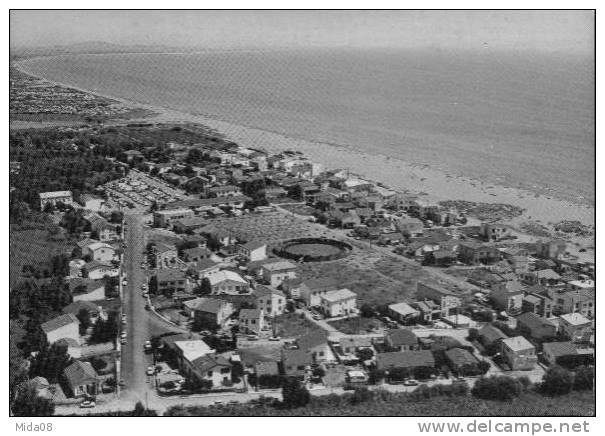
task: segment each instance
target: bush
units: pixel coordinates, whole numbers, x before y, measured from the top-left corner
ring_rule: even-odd
[[[362,317],[369,318],[373,317],[374,313],[374,309],[370,304],[366,303],[364,303],[360,308],[360,314]]]
[[[362,403],[369,401],[373,399],[373,393],[366,387],[356,387],[350,400],[350,403],[354,405]]]
[[[306,388],[294,377],[290,377],[285,380],[282,387],[282,406],[287,409],[302,407],[304,407],[310,402],[310,394]]]
[[[481,374],[484,375],[488,372],[491,366],[490,365],[487,361],[481,360],[478,364],[478,368]]]
[[[483,377],[477,380],[471,391],[474,396],[482,399],[491,400],[507,401],[519,396],[523,390],[523,385],[517,380],[511,377],[505,376],[492,376],[488,378]]]
[[[574,390],[589,390],[593,389],[594,375],[594,367],[581,366],[577,368],[575,375],[573,387]]]
[[[548,395],[555,396],[566,394],[572,390],[573,384],[573,377],[571,373],[565,369],[559,366],[554,366],[549,368],[543,378],[541,386],[542,392]]]

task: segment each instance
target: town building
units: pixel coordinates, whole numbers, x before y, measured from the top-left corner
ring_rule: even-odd
[[[523,305],[524,291],[521,285],[518,281],[508,281],[495,284],[492,286],[492,290],[490,297],[495,307],[499,310],[504,310],[512,314],[520,313]]]
[[[40,209],[43,211],[47,204],[51,204],[52,206],[56,206],[57,204],[72,205],[73,203],[73,197],[71,191],[53,191],[51,192],[43,192],[39,194],[40,202]]]
[[[501,340],[502,349],[501,347],[502,358],[511,369],[512,370],[532,370],[537,362],[537,357],[535,347],[526,339],[522,335]]]
[[[178,260],[178,252],[176,247],[172,244],[168,244],[160,242],[155,242],[151,250],[151,255],[156,268],[160,269],[173,267],[177,264]]]
[[[194,212],[190,209],[183,208],[179,209],[170,209],[155,211],[153,215],[154,222],[154,226],[163,228],[168,227],[174,222],[194,217]]]
[[[64,369],[64,373],[63,371],[65,381],[73,397],[77,398],[95,396],[99,391],[100,380],[95,370],[89,362],[85,362],[78,360],[76,360]]]
[[[186,293],[191,292],[191,285],[185,272],[174,269],[162,269],[157,271],[156,276],[158,294],[170,296],[177,292]]]
[[[482,223],[480,226],[480,235],[484,240],[489,241],[497,241],[509,238],[512,234],[509,226],[503,224],[495,223]]]
[[[233,295],[249,293],[250,288],[249,283],[236,272],[228,270],[222,270],[214,274],[213,274],[208,277],[212,288],[212,292],[214,295],[225,294],[229,294]]]
[[[321,295],[320,302],[320,306],[322,311],[326,317],[334,317],[351,315],[357,312],[356,305],[356,299],[357,295],[353,292],[346,288],[328,291],[325,294]]]
[[[274,288],[258,284],[253,293],[256,299],[256,307],[263,310],[266,316],[272,317],[282,315],[286,308],[286,298],[283,292]]]
[[[220,355],[215,355],[209,354],[198,357],[185,366],[185,374],[200,381],[212,382],[211,386],[215,388],[227,386],[231,386],[232,370],[232,364],[224,357]]]
[[[296,278],[298,267],[289,261],[276,261],[278,262],[273,262],[262,265],[261,272],[263,280],[273,287],[278,287],[284,280]]]
[[[97,261],[92,261],[85,264],[82,268],[82,272],[85,277],[91,279],[98,280],[102,279],[106,276],[115,277],[119,275],[119,269],[111,264]]]
[[[85,278],[77,277],[75,278],[68,279],[68,286],[74,302],[81,301],[94,301],[103,300],[105,297],[105,286],[104,281]]]
[[[404,302],[388,305],[388,312],[390,317],[395,320],[403,324],[408,324],[418,318],[420,314],[419,311],[413,308],[408,304]]]
[[[435,360],[431,351],[425,350],[418,350],[416,351],[394,352],[378,353],[376,356],[376,367],[380,370],[389,371],[395,368],[401,368],[406,369],[411,372],[419,368],[435,368]]]
[[[397,351],[413,351],[418,349],[418,338],[412,330],[406,329],[390,329],[385,332],[385,344],[388,346],[390,350]]]
[[[267,244],[259,241],[251,241],[244,244],[238,244],[237,249],[238,254],[250,262],[261,261],[267,258]]]
[[[594,332],[592,321],[582,315],[581,313],[576,312],[560,315],[560,324],[562,332],[569,337],[572,342],[589,342]]]
[[[84,247],[82,251],[83,256],[89,256],[92,260],[100,262],[111,262],[115,257],[115,249],[110,245],[106,243],[102,242],[94,242]]]
[[[452,348],[444,352],[446,361],[448,362],[448,366],[456,373],[461,376],[468,375],[477,375],[478,371],[478,364],[479,362],[475,356],[465,349],[459,348]]]
[[[189,316],[201,325],[210,329],[220,328],[235,311],[233,305],[229,302],[222,300],[211,298],[197,298],[192,300],[184,301],[183,304],[184,309],[188,312]]]
[[[542,318],[534,313],[530,312],[526,312],[516,317],[518,329],[523,332],[527,332],[531,338],[538,340],[542,340],[555,337],[557,332],[557,326],[547,319],[546,318]]]
[[[96,212],[102,211],[105,207],[105,200],[97,196],[90,194],[81,194],[79,198],[79,203],[84,209],[89,210]]]
[[[74,314],[70,313],[61,315],[41,324],[41,328],[45,335],[47,343],[51,344],[61,339],[65,338],[72,339],[77,342],[80,343],[79,326],[80,322]]]
[[[500,252],[496,247],[471,241],[465,241],[458,244],[458,254],[460,261],[470,265],[483,264],[492,264],[500,260]]]
[[[462,304],[461,299],[452,292],[438,285],[424,283],[419,281],[417,284],[417,290],[416,297],[419,299],[424,299],[431,300],[439,305],[443,316],[448,316],[457,313],[458,309]]]
[[[260,334],[261,330],[265,327],[264,320],[265,315],[262,309],[240,309],[239,316],[239,328],[242,333],[251,334]]]

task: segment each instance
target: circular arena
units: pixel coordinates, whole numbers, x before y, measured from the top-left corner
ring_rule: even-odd
[[[352,249],[352,246],[345,242],[332,239],[322,238],[299,238],[286,241],[274,249],[275,254],[281,257],[297,261],[310,262],[328,261],[340,259],[346,257]]]

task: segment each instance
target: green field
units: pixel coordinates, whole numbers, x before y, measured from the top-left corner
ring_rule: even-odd
[[[38,229],[18,230],[11,228],[9,235],[9,251],[10,255],[9,266],[9,285],[12,286],[20,279],[23,265],[31,265],[36,267],[42,271],[48,267],[48,263],[53,256],[64,253],[70,253],[74,246],[73,240],[60,238],[54,239],[47,230]]]
[[[374,397],[373,401],[352,404],[348,401],[335,398],[331,401],[320,397],[313,398],[307,407],[287,410],[275,408],[270,406],[250,407],[244,404],[224,407],[190,407],[176,406],[168,410],[164,415],[175,416],[370,416],[479,416],[483,417],[494,416],[595,416],[595,397],[593,392],[574,392],[564,396],[549,398],[533,392],[526,392],[517,399],[507,402],[481,400],[471,396],[448,397],[444,396],[429,399],[413,400],[401,394],[385,393]]]

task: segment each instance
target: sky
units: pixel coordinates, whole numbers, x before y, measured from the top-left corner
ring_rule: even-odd
[[[316,11],[59,11],[39,11],[11,10],[10,15],[11,47],[43,47],[53,45],[65,45],[96,41],[127,45],[133,44],[204,48],[339,47],[431,48],[450,49],[483,49],[592,52],[594,41],[593,11]]]

